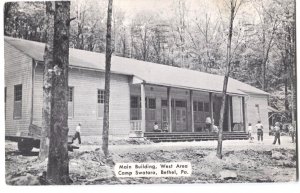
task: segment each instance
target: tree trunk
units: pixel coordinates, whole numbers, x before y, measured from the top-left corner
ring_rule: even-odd
[[[218,139],[217,152],[217,157],[221,159],[222,159],[222,145],[223,129],[223,125],[225,110],[226,101],[227,97],[227,88],[230,71],[231,57],[231,46],[232,38],[233,24],[235,11],[236,5],[236,0],[234,3],[234,0],[231,0],[231,5],[230,9],[231,13],[230,15],[229,30],[228,34],[227,51],[227,56],[226,61],[227,59],[226,66],[226,70],[223,84],[222,99],[220,114],[219,127]]]
[[[44,160],[48,157],[49,149],[49,137],[51,117],[51,106],[52,92],[51,94],[52,86],[52,73],[47,72],[53,68],[53,52],[54,30],[54,7],[52,3],[50,2],[46,2],[47,25],[47,40],[45,49],[44,60],[44,66],[43,89],[43,102],[42,121],[42,125],[41,140],[40,145],[39,158],[42,162]]]
[[[53,69],[52,76],[53,83],[52,90],[51,113],[50,135],[49,148],[49,154],[46,180],[51,184],[70,184],[69,171],[68,144],[68,77],[69,55],[69,33],[70,11],[70,1],[57,1],[55,2],[51,2],[55,9],[54,30],[53,53],[53,64],[55,65]]]
[[[291,28],[289,29],[288,36],[290,54],[289,53],[289,58],[291,73],[291,81],[292,99],[292,120],[295,124],[297,120],[297,73],[296,75],[297,70],[297,66],[296,61],[297,61],[296,56],[296,17],[294,12],[293,15],[293,20],[291,24]],[[296,131],[297,133],[297,128]]]
[[[288,56],[288,52],[286,49],[286,58],[285,56],[283,60],[285,60],[284,65],[284,71],[285,75],[284,86],[285,90],[284,88],[285,93],[284,91],[285,97],[285,111],[288,112],[289,110],[288,92],[288,68],[286,59]]]
[[[106,45],[106,58],[105,65],[106,63],[105,70],[105,89],[104,104],[104,108],[103,127],[103,131],[102,138],[103,142],[102,145],[102,149],[106,158],[107,158],[109,154],[108,147],[109,126],[109,107],[110,87],[110,71],[111,65],[112,45],[111,38],[112,30],[111,32],[112,24],[112,8],[113,0],[109,0],[108,4],[107,23]]]

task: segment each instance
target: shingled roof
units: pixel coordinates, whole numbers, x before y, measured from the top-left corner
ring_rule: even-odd
[[[146,83],[151,84],[165,86],[203,91],[220,93],[222,90],[224,76],[216,75],[192,70],[142,61],[115,56],[113,56],[111,69],[112,73],[129,75],[131,76],[135,76],[142,80]],[[92,52],[70,48],[69,53],[69,61],[70,67],[104,71],[105,69],[105,54]],[[9,37],[5,37],[5,42],[13,46],[25,54],[38,61],[43,61],[43,59],[45,44],[43,43]],[[230,78],[228,85],[228,93],[238,95],[246,95],[249,93],[263,95],[268,95],[268,93],[249,85],[234,79]]]

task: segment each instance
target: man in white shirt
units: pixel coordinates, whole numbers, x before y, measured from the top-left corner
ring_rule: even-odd
[[[74,136],[72,140],[72,144],[74,140],[78,139],[78,143],[81,144],[81,139],[80,135],[81,129],[81,125],[79,122],[77,126],[76,125],[76,130],[74,131],[76,131]]]
[[[205,124],[205,130],[206,132],[210,132],[212,128],[211,129],[212,123],[212,121],[210,117],[206,117]]]
[[[262,121],[257,121],[259,122],[255,125],[256,131],[257,129],[257,135],[258,141],[259,143],[261,139],[261,143],[263,143],[263,126],[261,122]]]

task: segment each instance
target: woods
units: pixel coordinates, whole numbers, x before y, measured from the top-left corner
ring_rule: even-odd
[[[140,125],[146,126],[146,119],[151,119],[156,126],[156,105],[160,104],[163,109],[158,116],[165,117],[166,132],[173,132],[168,130],[168,125],[181,121],[194,132],[204,132],[202,127],[194,128],[194,113],[209,113],[210,123],[204,123],[213,128],[217,122],[218,136],[217,157],[222,159],[223,126],[226,122],[227,132],[233,132],[233,109],[227,108],[235,96],[236,112],[240,121],[234,123],[242,127],[244,134],[246,133],[245,99],[251,95],[234,93],[228,98],[227,91],[229,79],[233,78],[267,92],[266,103],[262,108],[272,107],[283,115],[286,123],[296,124],[297,111],[296,45],[295,0],[227,0],[199,1],[171,0],[161,8],[137,9],[132,13],[120,1],[104,0],[76,0],[71,2],[66,1],[48,2],[6,2],[4,9],[4,34],[7,36],[45,43],[43,76],[42,125],[40,144],[39,161],[48,161],[47,170],[45,178],[48,184],[72,184],[69,172],[68,136],[69,126],[68,106],[72,107],[71,111],[74,115],[74,100],[69,91],[69,67],[69,48],[90,51],[88,60],[80,60],[80,56],[72,56],[81,64],[94,65],[89,60],[95,59],[92,52],[105,53],[105,70],[97,70],[97,80],[101,80],[100,74],[104,76],[104,91],[99,81],[97,85],[97,110],[90,110],[97,122],[102,122],[100,128],[93,122],[89,123],[82,118],[84,133],[89,134],[85,129],[97,127],[102,139],[101,147],[106,160],[110,155],[109,147],[110,121],[111,69],[112,57],[117,56],[215,74],[224,77],[222,88],[214,93],[206,88],[209,101],[194,101],[192,88],[185,87],[185,96],[189,94],[189,102],[171,97],[171,86],[162,81],[168,99],[159,98],[160,102],[156,104],[156,98],[149,97],[144,93],[157,89],[155,83],[133,74],[123,80],[124,72],[116,82],[124,81],[128,84],[140,84],[140,97],[128,94],[127,99],[128,127],[134,125],[137,133]],[[214,120],[213,112],[216,108],[216,103],[220,103],[218,121]],[[102,164],[99,149],[94,151],[96,157],[90,158]],[[81,78],[86,66],[79,66],[78,72]],[[259,105],[254,103],[255,110],[261,120]],[[136,110],[137,117],[133,119],[131,110]],[[184,87],[174,87],[174,92]],[[22,108],[22,100],[17,97],[18,101]],[[78,104],[86,98],[81,96]],[[22,98],[22,87],[18,87],[20,92]],[[176,111],[176,107],[180,107],[182,111]],[[233,88],[242,92],[242,88]],[[36,60],[36,67],[41,60]],[[32,74],[32,82],[36,78]],[[96,75],[89,71],[92,77]],[[32,95],[32,110],[34,104]]]
[[[158,10],[137,11],[131,14],[124,8],[115,6],[112,19],[112,47],[114,51],[114,55],[169,65],[183,67],[221,75],[226,71],[226,59],[228,23],[224,17],[226,1],[211,2],[201,1],[195,4],[181,0],[172,0],[163,13]],[[292,75],[295,71],[294,65],[295,51],[295,17],[293,0],[276,1],[268,0],[252,0],[246,2],[245,6],[241,8],[234,22],[232,46],[232,78],[239,80],[271,93],[270,102],[271,106],[281,111],[285,111],[287,116],[291,120],[292,97],[294,92],[291,85],[295,81]],[[70,12],[72,18],[77,18],[70,24],[70,47],[97,52],[105,52],[106,38],[106,14],[103,8],[99,11],[98,7],[107,7],[106,1],[82,1],[78,0],[71,3]],[[45,42],[46,27],[46,16],[43,11],[46,6],[42,3],[8,3],[5,7],[5,33],[10,36]],[[35,11],[25,11],[33,8]]]

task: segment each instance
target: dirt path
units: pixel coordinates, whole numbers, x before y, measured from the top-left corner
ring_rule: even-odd
[[[108,147],[111,152],[117,153],[144,152],[149,152],[157,150],[169,150],[171,151],[184,149],[188,148],[199,149],[203,148],[216,149],[217,145],[217,141],[201,141],[197,142],[178,142],[172,143],[168,142],[162,143],[144,144],[138,145],[113,145]],[[263,145],[254,140],[252,144],[247,140],[241,140],[223,141],[223,151],[241,150],[250,149],[271,150],[275,148],[295,149],[295,143],[291,143],[291,138],[287,136],[281,136],[281,145],[272,145],[273,140],[273,136],[266,136],[264,140]],[[100,147],[100,145],[87,145],[79,147],[81,148],[77,151],[91,151],[96,149]]]
[[[223,159],[221,160],[215,157],[217,141],[193,142],[165,143],[133,145],[129,144],[125,145],[111,145],[109,149],[112,154],[112,161],[106,165],[101,151],[100,145],[81,145],[80,149],[70,153],[70,176],[73,180],[75,184],[138,184],[143,183],[147,184],[158,183],[199,183],[262,182],[286,182],[295,181],[296,165],[296,159],[295,144],[290,143],[290,138],[286,137],[282,137],[282,145],[272,145],[273,137],[266,137],[264,144],[250,143],[247,141],[224,141],[223,148]],[[125,163],[182,162],[180,161],[190,162],[192,166],[192,175],[188,177],[142,178],[115,178],[113,163]],[[31,155],[21,155],[17,150],[17,144],[6,141],[6,180],[8,184],[32,184],[32,178],[40,176],[42,171],[46,171],[46,162],[40,162],[37,157],[38,153],[36,149]],[[236,177],[227,179],[223,179],[221,175],[221,171],[230,171],[235,173]],[[34,183],[38,184],[38,180]]]

